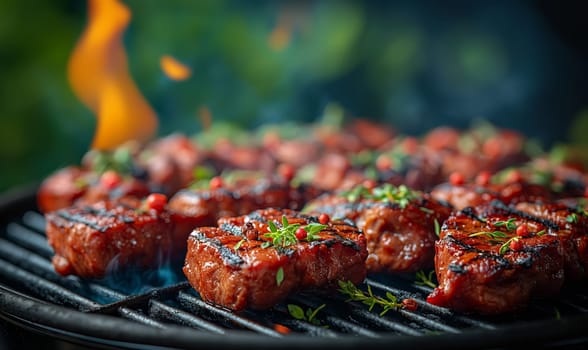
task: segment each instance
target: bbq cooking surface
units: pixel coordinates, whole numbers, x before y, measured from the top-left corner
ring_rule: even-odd
[[[369,306],[357,301],[348,301],[347,295],[342,294],[327,298],[307,293],[294,296],[266,311],[245,311],[236,313],[202,301],[182,275],[135,276],[123,285],[109,280],[82,280],[74,276],[63,277],[55,273],[50,261],[53,252],[46,242],[44,217],[36,210],[33,192],[5,199],[0,207],[2,219],[0,243],[0,315],[7,320],[45,334],[89,345],[106,345],[132,348],[149,345],[173,348],[213,345],[231,347],[309,347],[326,348],[415,346],[421,348],[483,348],[519,344],[546,344],[554,347],[572,344],[586,344],[585,325],[588,320],[588,296],[585,291],[585,284],[565,288],[557,298],[533,301],[524,312],[494,317],[469,316],[427,304],[425,299],[432,289],[419,283],[413,273],[394,277],[376,274],[370,275],[358,289],[386,299],[388,291],[399,299],[412,298],[418,303],[415,312],[405,308],[392,309],[382,315],[382,305]],[[304,310],[315,310],[324,305],[316,314],[314,323],[295,318],[287,305],[295,305]]]

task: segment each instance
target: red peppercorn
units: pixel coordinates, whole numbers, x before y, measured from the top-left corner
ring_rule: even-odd
[[[404,308],[410,311],[416,311],[418,307],[418,304],[415,299],[410,298],[406,298],[402,300],[402,304]]]
[[[519,225],[516,229],[516,235],[520,237],[525,237],[529,235],[529,231],[527,225],[523,224],[521,225]]]
[[[294,166],[285,162],[278,167],[278,172],[281,176],[286,182],[290,182],[295,176],[296,174],[296,170]]]
[[[376,181],[372,179],[367,179],[362,182],[362,186],[369,190],[370,190],[376,187],[377,185]]]
[[[223,187],[224,183],[223,184],[223,180],[220,176],[216,176],[212,178],[211,179],[209,185],[211,190],[215,190]]]
[[[321,213],[319,216],[318,220],[320,224],[326,225],[330,220],[330,219],[329,215],[325,213]]]
[[[481,186],[485,186],[489,184],[491,179],[492,174],[488,171],[482,171],[477,175],[475,180],[476,184],[480,185]]]
[[[122,178],[118,173],[113,170],[108,170],[102,174],[100,178],[100,182],[101,186],[102,186],[108,190],[112,190],[122,183]]]
[[[298,240],[304,240],[307,236],[307,231],[302,227],[300,227],[296,230],[295,235]]]
[[[158,212],[161,212],[164,208],[167,203],[167,196],[163,194],[159,193],[151,193],[146,199],[146,205],[148,209],[152,209]]]
[[[514,251],[517,251],[522,249],[523,248],[523,244],[521,240],[519,238],[515,238],[511,240],[509,244],[509,248]]]
[[[392,169],[393,163],[389,156],[388,156],[384,154],[380,154],[376,159],[375,164],[376,168],[380,171],[386,171]]]
[[[516,169],[511,171],[510,171],[507,176],[506,182],[511,183],[517,183],[523,181],[523,177],[522,172]]]
[[[449,179],[450,184],[454,185],[455,186],[463,185],[465,182],[465,177],[459,172],[454,172],[450,174]]]

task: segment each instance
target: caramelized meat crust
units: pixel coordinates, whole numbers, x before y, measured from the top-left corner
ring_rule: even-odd
[[[86,278],[101,278],[113,271],[133,267],[142,269],[157,268],[168,259],[172,242],[170,232],[174,229],[168,213],[151,210],[139,210],[138,201],[129,200],[125,201],[100,201],[88,206],[75,206],[46,213],[46,230],[48,241],[55,252],[52,262],[56,271],[62,275],[74,274]]]
[[[277,227],[281,227],[284,215],[289,225],[299,225],[303,227],[318,222],[318,218],[290,210],[265,209],[256,211],[244,216],[222,218],[218,220],[219,227],[201,227],[193,231],[188,238],[188,249],[183,270],[188,280],[204,300],[238,311],[246,308],[257,309],[266,309],[285,299],[288,295],[304,289],[331,290],[337,287],[338,280],[347,280],[357,284],[362,282],[366,276],[365,260],[367,256],[365,237],[356,227],[342,221],[331,221],[317,233],[316,239],[311,240],[301,239],[290,245],[273,245],[266,235],[270,231],[268,222],[273,222]]]
[[[532,298],[556,295],[564,282],[565,274],[565,253],[559,238],[559,228],[554,223],[517,212],[495,203],[474,208],[470,207],[452,214],[445,222],[441,231],[440,240],[436,242],[435,269],[439,284],[427,298],[429,303],[465,312],[488,314],[497,314],[511,312],[525,307]],[[524,231],[517,228],[525,225]]]
[[[357,200],[341,194],[320,196],[316,201],[311,201],[307,207],[308,211],[315,214],[326,213],[334,218],[345,218],[355,223],[366,236],[369,255],[366,262],[369,272],[404,273],[433,267],[434,244],[437,239],[436,226],[440,227],[452,211],[451,206],[433,199],[427,194],[415,192],[416,196],[405,203],[400,204],[396,202],[387,200],[361,199]]]

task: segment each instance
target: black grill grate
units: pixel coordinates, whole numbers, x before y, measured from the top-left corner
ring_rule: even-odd
[[[247,310],[238,314],[202,301],[186,281],[152,288],[143,292],[127,294],[108,283],[81,280],[74,276],[63,277],[56,274],[50,262],[52,251],[45,240],[43,215],[33,210],[25,210],[0,227],[0,316],[46,333],[83,343],[108,344],[132,348],[142,344],[166,347],[187,347],[210,344],[239,347],[336,347],[410,345],[433,348],[448,347],[481,348],[519,343],[530,344],[534,342],[556,346],[573,343],[587,344],[583,325],[588,319],[588,293],[580,286],[567,288],[558,299],[536,301],[523,313],[500,317],[472,317],[428,304],[424,300],[430,289],[415,283],[414,276],[370,276],[361,287],[365,292],[370,287],[375,294],[383,296],[389,292],[400,298],[414,298],[418,304],[416,312],[404,309],[392,310],[382,316],[376,306],[373,310],[361,303],[347,302],[345,295],[322,296],[305,293],[297,295],[267,311],[260,312]],[[295,304],[305,309],[326,305],[317,315],[319,325],[296,319],[289,314],[286,304]]]

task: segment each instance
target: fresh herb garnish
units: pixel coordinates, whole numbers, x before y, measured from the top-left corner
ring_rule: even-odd
[[[280,286],[282,283],[284,279],[284,271],[282,267],[279,267],[276,273],[276,280],[277,286]]]
[[[381,201],[386,201],[393,202],[398,204],[400,208],[404,209],[409,203],[412,199],[416,198],[416,194],[405,185],[396,186],[387,183],[379,187],[374,188],[371,195],[368,198]]]
[[[572,213],[566,217],[566,221],[570,223],[577,223],[578,221],[578,217],[576,213]]]
[[[338,291],[350,297],[345,301],[357,301],[369,306],[369,311],[373,310],[374,306],[379,305],[383,309],[380,313],[380,317],[386,314],[389,310],[396,309],[402,306],[402,303],[398,301],[396,296],[389,292],[386,292],[386,299],[379,296],[374,295],[369,284],[367,288],[367,294],[358,288],[350,281],[343,281],[339,280],[338,282],[340,289]]]
[[[434,225],[435,233],[437,237],[440,237],[440,225],[437,219],[434,219]]]
[[[499,250],[499,254],[503,255],[504,254],[508,251],[512,242],[514,242],[518,241],[521,237],[518,236],[514,236],[510,238],[500,246]]]
[[[234,249],[235,251],[239,250],[239,249],[241,246],[245,241],[245,239],[241,239],[236,245],[235,243]]]
[[[494,240],[500,240],[508,238],[508,236],[506,233],[499,231],[480,231],[482,232],[478,232],[470,234],[469,237],[473,237],[480,236],[484,235]]]
[[[546,230],[544,229],[542,230],[537,232],[536,235],[537,236],[543,236],[541,235],[545,234]]]
[[[496,227],[500,227],[504,226],[508,231],[512,231],[516,230],[517,226],[515,223],[516,219],[517,218],[510,218],[506,221],[497,221],[492,224],[492,225]]]
[[[260,247],[265,248],[272,246],[286,247],[297,243],[300,241],[296,236],[297,229],[301,226],[299,223],[291,224],[288,221],[286,216],[282,216],[282,227],[278,228],[273,221],[269,221],[268,224],[269,233],[264,234],[264,238],[269,238],[269,240],[264,242]],[[320,237],[318,233],[328,226],[317,223],[312,223],[303,227],[307,234],[304,240],[311,241],[318,239]]]
[[[415,281],[415,284],[422,286],[427,286],[431,288],[436,288],[437,286],[435,282],[433,282],[433,278],[435,277],[435,270],[431,270],[427,275],[423,270],[419,270],[421,271],[416,272],[416,277],[417,281]]]
[[[134,163],[131,151],[128,147],[120,147],[113,151],[91,151],[95,153],[92,158],[91,167],[96,173],[101,174],[109,170],[113,170],[119,174],[128,175],[132,174]]]
[[[356,202],[364,198],[367,198],[370,194],[370,190],[366,187],[362,185],[359,185],[341,193],[341,196],[345,198],[350,202]]]
[[[304,320],[314,325],[319,326],[321,325],[319,320],[315,318],[318,312],[322,309],[326,307],[326,304],[323,304],[316,308],[315,309],[309,308],[305,312],[300,306],[293,304],[288,304],[287,307],[290,315],[296,319],[300,320]]]
[[[434,211],[428,208],[424,207],[420,206],[422,207],[419,207],[420,210],[428,214],[433,214],[434,212]]]

